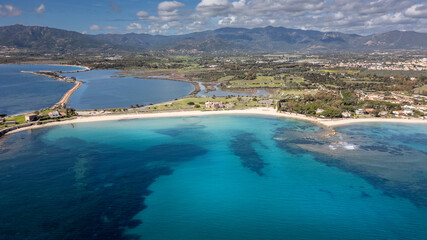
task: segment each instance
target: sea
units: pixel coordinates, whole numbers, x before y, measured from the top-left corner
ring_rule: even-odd
[[[29,112],[46,108],[52,106],[59,101],[66,92],[74,86],[72,83],[58,81],[51,78],[22,72],[20,71],[29,71],[33,72],[42,71],[73,71],[82,70],[84,68],[68,66],[44,65],[0,65],[0,113],[11,115]]]
[[[190,94],[194,90],[194,86],[190,83],[179,81],[156,79],[149,79],[137,78],[130,76],[125,76],[117,70],[92,70],[92,71],[64,74],[64,76],[72,77],[73,75],[77,80],[85,82],[72,96],[67,106],[80,110],[102,109],[115,108],[127,108],[138,105],[143,106],[170,101],[184,97]]]
[[[309,122],[273,117],[249,115],[217,115],[211,116],[160,118],[70,124],[26,131],[6,136],[0,140],[0,239],[226,239],[373,239],[427,239],[427,125],[376,123],[355,124],[338,127],[336,136],[329,136],[329,130]]]

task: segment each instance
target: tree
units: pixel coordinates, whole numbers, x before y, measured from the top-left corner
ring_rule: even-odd
[[[323,115],[329,118],[340,118],[341,116],[341,112],[337,109],[331,108],[326,109],[323,113],[322,111],[322,115]]]
[[[73,108],[67,108],[66,111],[67,117],[69,117],[77,115],[75,109]]]
[[[245,79],[248,80],[254,80],[258,77],[257,76],[255,72],[248,72]]]

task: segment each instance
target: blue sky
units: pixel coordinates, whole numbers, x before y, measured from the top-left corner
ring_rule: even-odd
[[[124,33],[131,32],[157,34],[177,34],[214,29],[222,27],[245,27],[249,28],[270,26],[274,26],[325,31],[339,31],[348,33],[369,34],[394,30],[413,30],[427,33],[427,0],[376,0],[372,1],[362,0],[234,0],[182,0],[178,1],[130,0],[0,0],[0,22],[1,26],[16,24],[46,26],[76,31],[89,34],[108,33]]]

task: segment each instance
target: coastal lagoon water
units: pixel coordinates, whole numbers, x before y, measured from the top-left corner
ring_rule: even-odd
[[[146,105],[170,101],[187,96],[194,90],[194,86],[189,83],[169,80],[151,79],[145,79],[123,76],[119,74],[116,70],[91,70],[93,71],[66,74],[64,75],[70,77],[75,76],[77,80],[85,82],[72,96],[68,104],[71,107],[82,110],[95,109],[116,108],[131,107],[131,105]]]
[[[67,91],[73,87],[73,84],[65,82],[61,82],[48,77],[41,76],[20,72],[23,71],[30,71],[34,72],[39,71],[71,71],[82,70],[83,68],[67,66],[41,65],[0,65],[0,113],[5,113],[10,115],[38,110],[52,106],[61,99],[61,98]]]
[[[0,142],[0,239],[264,239],[427,239],[427,156],[427,125],[383,124],[362,124],[339,127],[337,137],[324,137],[328,131],[311,123],[288,119],[247,115],[219,115],[213,116],[114,121],[57,126],[9,135]]]

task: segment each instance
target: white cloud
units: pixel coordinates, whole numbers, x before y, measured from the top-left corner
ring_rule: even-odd
[[[241,8],[242,8],[246,6],[246,0],[240,0],[237,2],[232,2],[233,9],[234,8],[238,8],[236,9]]]
[[[153,23],[148,26],[149,33],[151,34],[158,35],[167,33],[167,30],[169,29],[166,29],[167,27],[160,25],[162,24],[157,23]]]
[[[231,25],[236,22],[236,17],[234,16],[229,16],[231,17],[226,17],[219,20],[218,23],[220,25]]]
[[[137,12],[136,16],[139,17],[140,17],[144,18],[149,16],[150,15],[146,12],[144,11],[141,11]]]
[[[412,6],[405,11],[405,15],[410,17],[417,18],[427,18],[427,4],[417,4]]]
[[[166,1],[159,3],[158,8],[159,11],[167,11],[165,12],[173,11],[181,7],[182,7],[186,6],[182,3],[177,1]]]
[[[97,25],[91,25],[89,28],[90,31],[98,31],[102,29]]]
[[[389,24],[401,24],[410,23],[414,21],[414,20],[407,17],[404,14],[400,13],[396,13],[392,14],[387,14],[373,19],[367,22],[369,26],[375,26]]]
[[[0,17],[11,17],[18,16],[22,15],[22,10],[14,6],[9,4],[3,5],[0,4]]]
[[[182,3],[177,1],[165,1],[158,4],[158,17],[151,17],[152,20],[156,20],[162,22],[167,22],[179,20],[182,18],[179,8],[186,6]]]
[[[195,21],[186,26],[186,29],[189,31],[197,31],[202,29],[205,25],[202,21]]]
[[[427,4],[416,0],[364,0],[358,1],[350,0],[230,0],[200,0],[195,9],[181,9],[186,7],[183,3],[176,1],[166,1],[159,3],[156,15],[151,15],[144,11],[138,12],[136,16],[140,22],[147,22],[147,31],[156,34],[169,34],[178,32],[201,31],[227,26],[249,28],[271,26],[280,26],[300,29],[328,31],[338,31],[348,33],[369,34],[394,30],[408,30],[423,31],[427,22]]]
[[[338,19],[343,19],[344,18],[344,14],[342,12],[338,12],[333,15],[335,19],[340,20]]]
[[[137,23],[130,23],[126,28],[126,30],[142,30],[143,28],[141,24]]]
[[[203,0],[196,6],[196,10],[205,16],[215,16],[222,15],[226,14],[230,12],[230,9],[234,6],[227,0]]]
[[[90,31],[108,31],[117,30],[118,28],[119,27],[111,26],[106,26],[102,27],[98,25],[91,25],[89,28]]]
[[[33,10],[38,14],[43,14],[44,13],[46,9],[45,10],[45,6],[43,3],[38,7]]]

